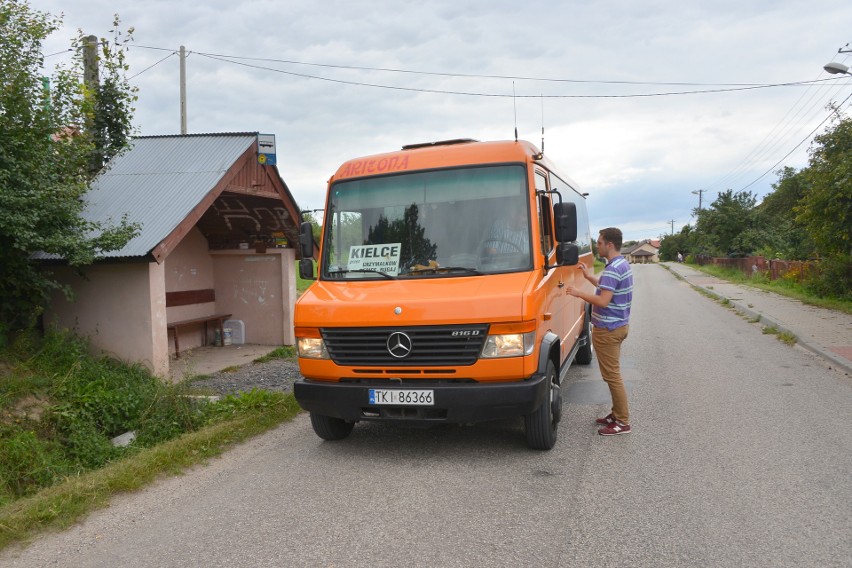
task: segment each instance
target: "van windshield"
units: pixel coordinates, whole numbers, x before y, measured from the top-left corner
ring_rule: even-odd
[[[322,279],[349,279],[455,277],[500,272],[531,270],[530,221],[526,170],[523,164],[458,168],[343,181],[332,185],[324,227],[321,275]]]

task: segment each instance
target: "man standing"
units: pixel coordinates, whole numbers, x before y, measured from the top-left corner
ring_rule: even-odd
[[[566,286],[567,293],[592,304],[592,339],[602,377],[609,387],[612,400],[612,409],[610,414],[595,421],[600,425],[599,434],[607,436],[630,433],[628,400],[620,370],[620,358],[621,344],[628,334],[630,309],[632,301],[633,279],[630,265],[620,253],[622,242],[622,232],[616,228],[601,229],[597,242],[598,255],[608,262],[600,277],[595,276],[593,267],[586,267],[582,262],[577,265],[586,279],[597,287],[594,294],[584,292],[571,285]]]

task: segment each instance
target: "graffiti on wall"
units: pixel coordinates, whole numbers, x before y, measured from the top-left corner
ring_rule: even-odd
[[[213,207],[216,212],[224,221],[231,232],[236,229],[235,225],[240,228],[244,227],[246,223],[253,224],[255,232],[274,231],[283,231],[287,226],[287,220],[292,218],[284,206],[271,206],[259,204],[246,204],[249,198],[235,197],[226,197],[222,196],[214,202]]]

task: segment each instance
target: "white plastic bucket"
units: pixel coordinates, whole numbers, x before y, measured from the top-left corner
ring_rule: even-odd
[[[233,345],[241,345],[245,343],[245,323],[241,320],[230,319],[224,321],[223,325],[231,329],[231,337]]]

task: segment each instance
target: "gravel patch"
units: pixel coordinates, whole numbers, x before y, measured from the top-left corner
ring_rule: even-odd
[[[220,395],[236,394],[250,391],[254,388],[264,390],[283,392],[292,392],[294,382],[301,378],[298,363],[284,359],[277,359],[264,363],[248,363],[233,370],[217,372],[195,380],[190,383],[192,387],[210,390]]]

